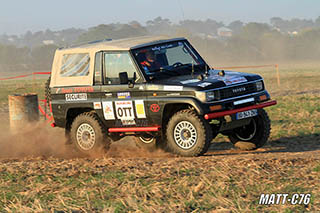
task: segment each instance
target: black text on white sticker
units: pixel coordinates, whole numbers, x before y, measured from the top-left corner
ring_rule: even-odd
[[[65,97],[66,101],[80,101],[87,100],[87,94],[85,93],[78,93],[74,94],[65,94]]]
[[[131,120],[135,118],[134,114],[132,101],[117,101],[115,102],[116,110],[116,114],[118,119],[125,120]]]

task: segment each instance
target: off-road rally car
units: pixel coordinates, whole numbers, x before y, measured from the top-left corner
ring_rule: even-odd
[[[204,154],[208,149],[211,142],[219,133],[227,135],[233,144],[242,141],[253,144],[255,148],[261,147],[267,142],[270,132],[270,120],[264,108],[276,104],[265,89],[263,79],[259,75],[221,70],[215,70],[209,66],[191,44],[184,38],[166,39],[151,37],[136,38],[95,42],[56,50],[51,74],[46,87],[47,100],[51,103],[55,126],[66,129],[66,135],[75,148],[85,154],[91,154],[109,146],[110,142],[119,140],[125,136],[135,136],[137,146],[151,150],[158,147],[181,156],[196,156]]]

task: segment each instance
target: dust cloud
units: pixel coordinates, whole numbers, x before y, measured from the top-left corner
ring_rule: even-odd
[[[76,156],[66,149],[65,142],[64,132],[62,129],[52,128],[48,123],[44,122],[40,122],[27,125],[17,133],[11,133],[9,126],[9,122],[1,125],[1,129],[6,131],[1,132],[0,139],[0,158],[13,158],[36,157],[71,157]]]
[[[113,142],[110,147],[106,154],[107,157],[122,158],[166,158],[173,157],[173,154],[168,153],[160,149],[150,152],[144,149],[140,148],[136,146],[134,140],[134,136],[129,136],[131,137],[126,137],[117,142]]]
[[[157,150],[153,152],[149,152],[136,146],[134,141],[134,137],[126,137],[117,142],[112,142],[109,149],[103,152],[93,156],[87,156],[77,152],[72,144],[66,144],[66,140],[63,128],[53,128],[45,121],[41,121],[27,125],[16,133],[10,132],[9,121],[7,114],[1,115],[0,113],[0,120],[2,121],[0,124],[0,159],[19,159],[31,157],[49,158],[50,157],[67,159],[76,158],[131,158],[157,158],[170,157],[171,155],[161,150]]]

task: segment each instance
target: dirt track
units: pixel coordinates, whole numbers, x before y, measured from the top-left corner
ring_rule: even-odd
[[[3,131],[0,137],[0,159],[11,158],[42,157],[47,158],[52,157],[68,159],[82,157],[73,151],[72,145],[65,146],[64,130],[60,128],[53,128],[44,122],[27,126],[18,134],[11,134],[8,123],[8,118],[6,114],[2,113],[0,126]],[[269,157],[278,158],[299,157],[303,158],[310,157],[320,158],[320,135],[308,135],[304,136],[289,137],[271,141],[263,147],[253,151],[241,151],[233,148],[232,144],[228,142],[227,137],[223,142],[213,143],[212,144],[208,152],[201,158],[210,156],[218,159],[223,158],[250,158],[255,157],[262,158]],[[120,141],[113,143],[110,150],[103,156],[98,157],[131,158],[173,158],[174,156],[159,150],[153,153],[149,153],[136,147],[133,141],[133,137],[126,137]]]

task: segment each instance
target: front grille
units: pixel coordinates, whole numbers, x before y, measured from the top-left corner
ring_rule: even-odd
[[[257,90],[255,84],[256,83],[251,83],[247,84],[238,86],[231,87],[219,90],[220,94],[220,100],[239,96],[253,93],[258,91]]]

